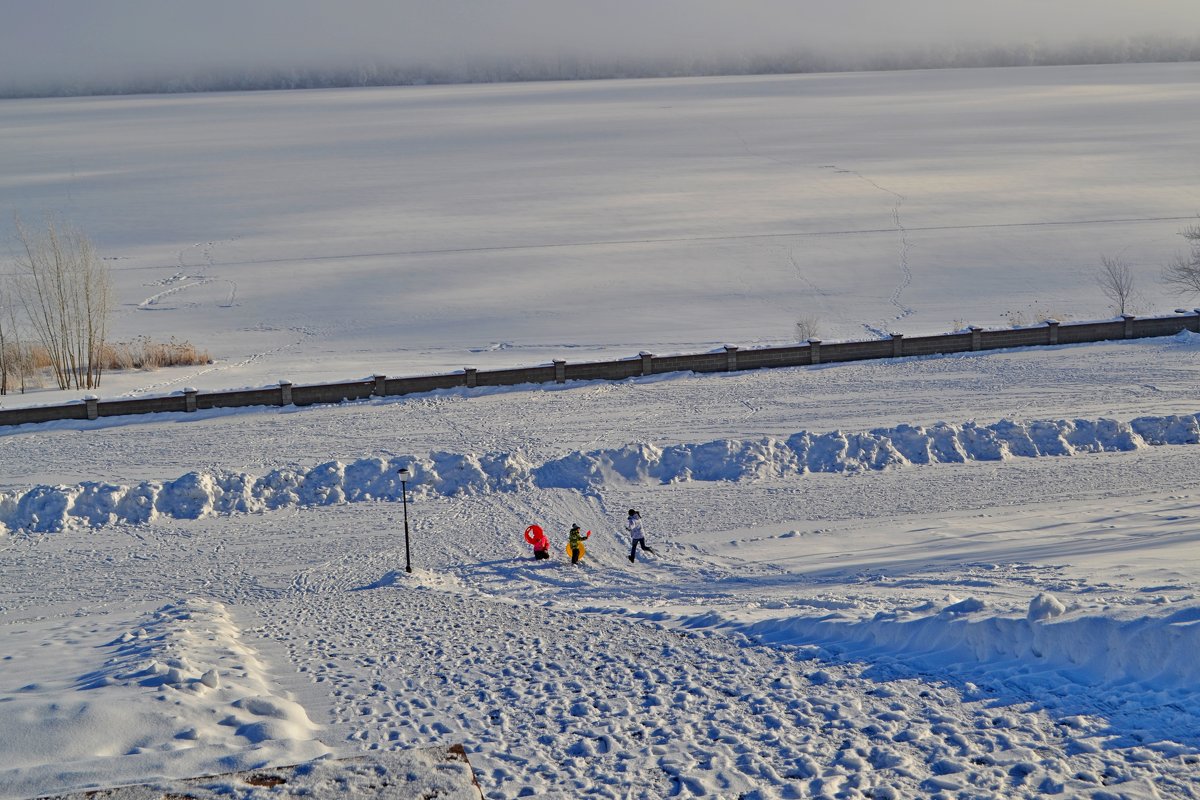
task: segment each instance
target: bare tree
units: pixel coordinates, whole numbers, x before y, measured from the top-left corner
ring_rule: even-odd
[[[1096,271],[1096,281],[1102,292],[1109,299],[1116,314],[1123,315],[1127,312],[1128,304],[1133,295],[1134,281],[1132,271],[1129,265],[1121,259],[1104,256],[1101,259],[1101,267]]]
[[[11,305],[13,301],[6,281],[0,276],[0,396],[8,393],[10,375],[15,374],[15,349],[11,340],[16,331],[10,332]]]
[[[803,342],[814,338],[818,338],[819,334],[820,323],[817,318],[806,316],[796,320],[794,324],[794,333],[797,341]]]
[[[107,321],[112,305],[111,286],[107,268],[100,262],[89,240],[80,232],[47,219],[44,231],[32,232],[17,221],[16,228],[21,251],[17,258],[16,294],[25,312],[33,335],[47,352],[59,388],[97,388],[101,375],[101,354],[107,332]]]
[[[1190,253],[1177,255],[1163,270],[1162,281],[1169,286],[1184,293],[1193,294],[1200,294],[1200,224],[1194,224],[1184,229],[1180,234],[1190,242]]]
[[[15,385],[23,394],[34,375],[34,354],[28,342],[24,340],[20,318],[21,304],[16,294],[14,282],[0,275],[0,396],[13,391]]]

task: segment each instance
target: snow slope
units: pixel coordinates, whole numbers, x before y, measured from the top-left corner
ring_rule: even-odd
[[[180,692],[189,700],[166,726],[137,721],[138,749],[201,771],[221,772],[221,758],[176,732],[194,727],[202,744],[240,745],[239,762],[290,761],[318,746],[339,754],[464,742],[486,797],[1200,797],[1200,746],[1191,723],[1200,707],[1193,653],[1200,610],[1193,482],[1200,460],[1195,438],[1163,433],[1189,402],[1200,350],[1183,338],[740,374],[442,395],[385,402],[115,422],[94,430],[26,428],[0,438],[5,453],[42,452],[41,474],[69,475],[101,447],[123,475],[186,453],[205,464],[192,486],[238,469],[250,450],[269,456],[284,429],[287,453],[307,453],[314,463],[282,470],[331,491],[228,514],[201,491],[201,512],[12,532],[0,540],[0,637],[7,643],[56,644],[58,682],[36,678],[46,660],[31,655],[5,661],[5,704],[24,702],[20,686],[45,680],[42,700],[67,708],[89,696],[88,681],[134,669],[115,649],[106,668],[94,653],[125,645],[137,660],[178,658],[182,686],[202,684],[213,652],[193,643],[181,657],[140,643],[185,613],[220,634],[227,618],[262,665],[268,686],[240,684],[233,694],[278,699],[261,706],[230,694],[142,686],[138,704],[153,709]],[[792,469],[744,469],[727,442],[760,442],[763,430],[812,421],[792,404],[797,387],[815,375],[852,398],[819,401],[826,433],[874,416],[887,430],[1030,431],[1033,422],[996,423],[1026,402],[1048,420],[1098,419],[1131,403],[1147,412],[1137,428],[1127,420],[1074,453],[1026,458],[1003,446],[989,459],[897,463],[886,468],[801,472],[785,436],[778,439]],[[68,760],[48,755],[21,768],[36,791],[58,791],[117,776],[161,774],[85,731]],[[487,451],[463,449],[477,425],[521,445],[530,477],[547,462],[586,463],[565,486],[481,481]],[[397,462],[419,466],[409,507],[413,574],[405,573],[404,520],[395,493],[359,499],[366,464],[387,488]],[[733,463],[728,472],[703,476],[678,471],[648,479],[613,454],[661,455],[681,446],[708,467]],[[629,565],[621,522],[628,507],[641,509],[655,555]],[[239,732],[265,707],[287,709],[290,723],[255,742]],[[584,565],[572,568],[560,550],[571,521],[594,531]],[[519,532],[535,520],[549,531],[555,559],[534,563]],[[676,422],[630,451],[617,447],[659,418]],[[720,431],[719,448],[676,441],[687,430]],[[1063,373],[1063,361],[1104,383],[1111,395]],[[992,415],[943,424],[966,403]],[[397,445],[360,460],[367,441]],[[91,694],[96,714],[118,700]],[[220,692],[237,685],[218,667]],[[1075,421],[1051,427],[1060,433],[1086,428]]]

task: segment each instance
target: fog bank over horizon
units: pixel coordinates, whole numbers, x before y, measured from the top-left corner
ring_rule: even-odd
[[[318,0],[213,0],[200,4],[169,0],[42,0],[36,3],[8,2],[0,35],[0,96],[23,96],[429,83],[921,68],[1200,60],[1200,4],[1192,0],[1011,0],[1003,4],[941,0],[739,0],[611,0],[603,4],[581,0],[448,0],[435,5],[411,0],[355,0],[334,4]]]

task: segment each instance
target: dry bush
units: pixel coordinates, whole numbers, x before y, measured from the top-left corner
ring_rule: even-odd
[[[47,369],[53,366],[53,362],[49,353],[46,348],[39,345],[35,345],[28,348],[28,353],[26,357],[30,368],[38,370]]]
[[[153,342],[147,337],[140,337],[130,342],[119,342],[105,345],[101,354],[101,361],[107,370],[143,370],[150,371],[172,366],[192,366],[212,363],[208,351],[198,349],[188,341],[178,341],[173,338],[168,342]]]
[[[1016,328],[1023,327],[1027,325],[1026,317],[1024,312],[1017,310],[1010,310],[1003,313],[1002,315],[1011,327]]]
[[[50,366],[50,359],[44,348],[23,343],[10,343],[5,345],[0,356],[0,368],[4,369],[4,374],[0,375],[0,395],[16,391],[24,392],[29,389],[43,389],[43,379],[46,371]]]
[[[107,323],[113,303],[109,270],[97,255],[90,241],[82,232],[48,215],[43,226],[36,229],[27,228],[17,219],[14,223],[19,244],[14,259],[16,270],[11,279],[12,292],[29,326],[29,338],[37,341],[49,356],[51,369],[59,388],[92,389],[100,385],[102,369],[97,360],[106,339]]]
[[[802,342],[812,339],[817,339],[820,335],[820,321],[814,317],[803,317],[796,320],[794,324],[794,334],[797,341]]]

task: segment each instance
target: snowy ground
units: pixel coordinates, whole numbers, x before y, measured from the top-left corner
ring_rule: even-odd
[[[449,392],[348,405],[135,417],[0,429],[0,799],[342,755],[463,742],[487,797],[1200,797],[1196,648],[1200,345],[1185,335],[1165,339],[717,375]],[[115,269],[118,337],[188,338],[217,358],[206,367],[105,376],[104,396],[419,372],[789,341],[799,318],[816,318],[826,339],[1109,315],[1090,274],[1103,253],[1127,259],[1138,271],[1138,312],[1190,306],[1153,281],[1200,205],[1197,65],[1196,64],[3,101],[0,205],[32,219],[51,209],[90,232]],[[657,553],[630,565],[620,522],[638,507]],[[394,468],[411,466],[413,575],[404,572],[403,520]],[[555,561],[533,563],[519,533],[536,521],[553,537]],[[567,564],[562,543],[572,521],[594,531],[584,566]],[[4,405],[61,400],[50,391],[3,398]]]
[[[824,339],[947,332],[968,323],[991,326],[1108,317],[1112,310],[1091,278],[1103,255],[1124,259],[1136,272],[1135,313],[1167,312],[1188,300],[1164,293],[1158,271],[1184,244],[1177,234],[1200,210],[1200,167],[1191,133],[1200,127],[1200,64],[1185,64],[965,70],[1,101],[0,208],[35,225],[49,211],[87,231],[114,271],[119,311],[111,326],[114,338],[186,339],[214,355],[215,364],[180,372],[105,379],[104,395],[338,379],[626,356],[794,341],[797,320],[812,320]],[[2,402],[54,402],[51,393]]]
[[[3,668],[0,797],[19,797],[102,781],[295,761],[314,754],[464,743],[487,797],[1200,797],[1196,641],[1199,435],[1154,444],[1126,432],[1137,418],[1195,423],[1194,378],[1200,358],[1193,336],[1139,342],[497,392],[482,390],[345,406],[127,420],[11,432],[0,439],[5,467],[39,458],[37,470],[6,469],[2,489],[11,500],[38,483],[68,487],[101,478],[151,495],[188,471],[195,519],[181,519],[179,492],[146,524],[66,517],[61,532],[15,531],[0,539]],[[740,458],[728,444],[812,433],[932,430],[939,419],[962,434],[969,419],[998,431],[997,422],[1067,421],[1059,455],[1002,451],[999,459],[925,464],[897,461],[880,470],[848,458],[841,472],[744,470],[725,476],[701,473]],[[455,456],[501,452],[526,465],[608,458],[602,468],[574,472],[578,486],[486,485]],[[397,459],[420,467],[410,510],[415,573],[405,574],[401,506],[353,495],[369,473],[322,463],[332,458],[345,465]],[[289,500],[255,513],[222,513],[212,476],[266,475],[279,468],[313,479]],[[661,453],[691,444],[693,472],[661,480],[623,475],[612,455],[627,443]],[[629,506],[641,509],[657,555],[628,564],[620,522]],[[555,542],[552,562],[532,562],[519,533],[530,522],[543,523]],[[571,521],[594,531],[585,565],[572,568],[561,549]],[[67,748],[46,746],[66,719],[83,720]],[[1131,447],[1095,453],[1100,430]]]

